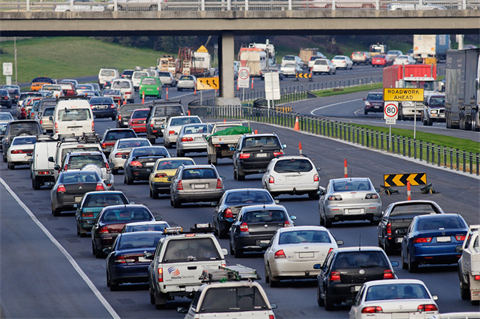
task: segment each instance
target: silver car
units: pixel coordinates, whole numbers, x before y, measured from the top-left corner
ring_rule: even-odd
[[[49,106],[44,109],[38,116],[39,122],[41,126],[41,128],[47,132],[53,132],[53,119],[55,107],[53,106]]]
[[[208,124],[200,123],[198,124],[188,124],[183,126],[177,136],[176,145],[176,151],[177,157],[184,157],[186,153],[193,152],[207,152],[207,142],[205,138],[212,130],[212,125]]]
[[[148,139],[144,138],[126,138],[117,140],[111,151],[109,155],[109,161],[113,174],[117,174],[119,169],[123,169],[127,158],[133,148],[143,146],[152,146]]]
[[[177,91],[181,91],[186,89],[195,90],[196,84],[197,84],[197,80],[195,76],[191,75],[183,75],[185,76],[181,76],[177,83]]]
[[[158,77],[160,78],[162,85],[173,87],[176,85],[176,81],[174,77],[171,72],[158,72],[159,76]]]
[[[197,123],[202,123],[202,120],[197,116],[175,116],[169,118],[165,127],[163,136],[164,142],[164,147],[169,148],[174,144],[176,144],[178,135],[183,125]]]
[[[349,220],[368,220],[373,223],[381,218],[382,202],[380,197],[369,178],[342,178],[329,180],[326,188],[321,187],[319,192],[320,196],[319,203],[320,225],[330,227],[333,222]]]
[[[294,63],[288,63],[282,66],[281,67],[280,72],[286,77],[291,76],[296,77],[297,74],[303,72],[303,70],[298,64]]]
[[[212,202],[219,201],[225,190],[223,179],[221,178],[214,165],[183,165],[178,168],[170,186],[170,198],[171,206],[178,209],[182,203],[189,202]]]

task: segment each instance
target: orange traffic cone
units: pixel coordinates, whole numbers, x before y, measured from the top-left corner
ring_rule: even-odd
[[[298,131],[300,130],[299,125],[298,116],[297,116],[295,121],[294,130],[294,131]]]
[[[191,111],[189,109],[188,111],[188,116],[192,115],[191,114]]]
[[[145,100],[145,93],[143,90],[142,95],[142,104],[144,104]]]
[[[127,103],[126,97],[123,101],[123,105],[126,105]]]
[[[197,95],[197,90],[195,85],[194,91],[194,95]]]

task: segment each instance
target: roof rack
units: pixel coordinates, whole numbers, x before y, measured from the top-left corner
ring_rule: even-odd
[[[203,283],[220,282],[234,281],[247,280],[251,281],[256,280],[260,280],[261,278],[257,273],[256,269],[251,268],[238,264],[233,266],[219,266],[218,270],[208,271],[204,270],[199,278]]]
[[[86,99],[84,100],[88,99],[88,96],[84,95],[77,95],[73,96],[62,96],[57,98],[57,100],[71,100]]]
[[[94,133],[87,133],[83,132],[83,134],[79,136],[76,136],[72,134],[64,134],[66,135],[60,134],[59,137],[59,141],[63,143],[68,142],[96,143],[100,143],[100,138],[98,134]]]

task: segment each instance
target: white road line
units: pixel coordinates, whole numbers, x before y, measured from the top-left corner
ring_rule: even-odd
[[[347,103],[359,101],[364,99],[362,98],[358,98],[360,99],[356,99],[344,101],[336,103],[323,106],[315,109],[310,112],[313,115],[315,115],[315,113],[318,109],[319,110],[334,106]]]
[[[66,258],[91,290],[97,298],[102,304],[114,319],[119,319],[121,318],[112,307],[97,288],[80,267],[74,259],[67,251],[55,238],[47,229],[36,217],[31,211],[21,200],[13,191],[3,179],[4,178],[0,178],[0,181],[10,194],[16,201],[24,210],[37,225]]]

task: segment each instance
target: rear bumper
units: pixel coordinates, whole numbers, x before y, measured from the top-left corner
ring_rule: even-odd
[[[170,193],[170,188],[171,182],[166,183],[160,182],[152,182],[151,185],[153,190],[157,191],[159,193]]]
[[[223,194],[223,190],[219,190],[221,191],[216,191],[201,193],[194,194],[188,193],[178,193],[176,197],[176,199],[182,202],[206,202],[219,201]]]
[[[116,265],[110,268],[110,273],[111,279],[119,283],[131,283],[148,282],[148,269],[149,263],[143,263],[136,265]]]
[[[260,243],[268,243],[274,235],[274,231],[270,234],[252,235],[245,236],[241,236],[236,239],[235,240],[235,246],[240,248],[245,251],[263,251],[266,249],[262,247],[260,247]]]
[[[98,118],[111,117],[116,117],[117,115],[117,113],[115,109],[94,109],[96,108],[92,109],[93,115]]]

